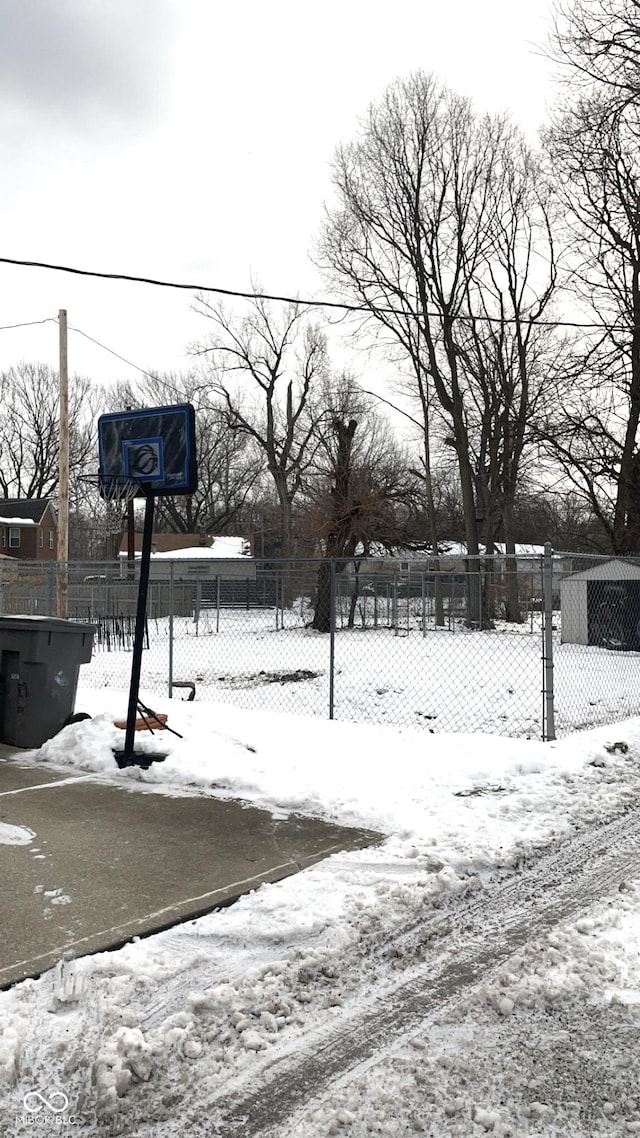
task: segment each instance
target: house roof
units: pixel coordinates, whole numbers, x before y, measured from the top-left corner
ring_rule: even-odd
[[[151,556],[155,559],[172,560],[199,560],[247,558],[251,556],[249,543],[242,538],[234,537],[219,536],[214,538],[211,547],[189,547],[178,550],[155,551]]]
[[[612,557],[588,566],[572,574],[565,581],[586,580],[612,581],[617,580],[636,580],[640,578],[640,560],[636,557],[629,556],[625,557]]]
[[[153,533],[152,538],[153,556],[164,556],[169,559],[173,557],[190,557],[194,558],[207,557],[224,557],[229,558],[250,555],[250,543],[242,537],[219,535]],[[127,535],[123,535],[120,546],[120,555],[126,555],[128,551],[128,542]],[[135,533],[135,553],[140,554],[142,547],[142,534]]]
[[[198,533],[158,533],[154,532],[152,536],[152,544],[157,552],[162,552],[197,547],[211,547],[213,539],[209,536]],[[141,532],[135,532],[135,552],[141,552],[143,536]],[[128,538],[126,533],[120,542],[120,552],[127,552],[128,546]]]
[[[51,503],[51,499],[5,499],[0,501],[0,525],[5,523],[4,519],[11,524],[22,525],[40,525],[47,510]]]

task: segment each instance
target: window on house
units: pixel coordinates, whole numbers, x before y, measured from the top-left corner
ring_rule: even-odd
[[[9,527],[9,548],[16,548],[20,547],[20,527]]]
[[[49,534],[49,549],[52,550],[54,549],[54,531],[50,529]]]
[[[44,533],[41,527],[39,530],[39,544],[41,548],[43,547],[44,543]]]
[[[6,528],[2,528],[2,545],[6,547],[6,532],[7,534]]]

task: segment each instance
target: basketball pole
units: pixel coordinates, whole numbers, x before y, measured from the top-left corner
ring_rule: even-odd
[[[68,378],[67,323],[67,311],[60,308],[58,317],[59,325],[59,465],[57,546],[56,555],[58,564],[57,583],[57,616],[66,619],[68,615],[68,553],[69,531],[69,423]]]
[[[154,510],[154,494],[150,491],[145,498],[145,513],[136,616],[128,709],[124,751],[115,753],[119,767],[136,764],[134,744],[135,740],[135,727],[138,709],[140,680],[144,639],[146,610],[153,532]]]

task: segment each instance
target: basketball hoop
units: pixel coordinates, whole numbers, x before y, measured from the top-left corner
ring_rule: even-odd
[[[138,765],[146,769],[152,761],[161,761],[167,756],[163,753],[136,752],[134,744],[137,712],[144,709],[139,700],[139,692],[147,596],[150,572],[155,497],[194,494],[197,488],[197,470],[195,436],[195,411],[189,403],[172,406],[115,412],[98,418],[99,492],[108,509],[118,508],[122,519],[123,507],[135,497],[144,498],[145,504],[135,629],[124,749],[113,749],[119,767]]]
[[[77,476],[78,480],[97,490],[103,500],[112,506],[119,504],[126,505],[137,496],[141,495],[141,488],[139,482],[135,480],[120,474],[109,475],[99,472]]]
[[[96,484],[101,497],[110,504],[120,503],[125,506],[141,493],[141,487],[138,481],[122,475],[109,475],[99,472],[96,479]]]
[[[135,481],[122,475],[105,475],[99,471],[86,475],[78,475],[78,480],[98,492],[104,504],[102,519],[105,534],[116,534],[120,533],[125,522],[127,507],[140,492],[139,484]]]

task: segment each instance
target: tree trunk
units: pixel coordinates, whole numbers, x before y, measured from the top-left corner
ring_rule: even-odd
[[[348,629],[354,629],[356,608],[360,593],[360,574],[361,562],[358,560],[353,562],[354,568],[354,578],[350,602],[349,612],[347,625]]]
[[[314,611],[314,616],[310,627],[319,632],[328,634],[331,630],[331,614],[332,610],[331,597],[332,579],[330,559],[324,559],[319,566],[317,581],[317,590]]]
[[[310,627],[324,633],[331,631],[331,559],[348,557],[336,563],[335,573],[343,571],[354,552],[356,543],[352,531],[352,526],[357,510],[356,505],[350,501],[351,453],[357,422],[353,419],[346,424],[337,419],[333,425],[338,439],[334,476],[332,529],[326,540],[326,558],[319,567],[317,592],[314,617]]]
[[[513,531],[513,500],[509,499],[505,503],[503,513],[503,521],[505,544],[505,574],[506,578],[505,591],[505,618],[508,622],[517,623],[522,623],[523,619],[519,596],[518,568]]]

